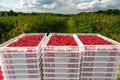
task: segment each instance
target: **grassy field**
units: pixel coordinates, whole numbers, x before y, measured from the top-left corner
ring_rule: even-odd
[[[119,68],[117,76],[117,80],[120,80],[120,65]]]

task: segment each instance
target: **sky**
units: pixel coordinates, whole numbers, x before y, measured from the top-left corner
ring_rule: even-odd
[[[0,11],[7,11],[11,10],[19,12],[48,12],[55,13],[70,14],[75,14],[80,12],[84,12],[95,11],[99,10],[114,9],[120,9],[120,0],[0,0]]]

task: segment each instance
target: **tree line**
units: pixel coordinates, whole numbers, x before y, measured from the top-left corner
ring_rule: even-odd
[[[48,33],[52,32],[75,33],[99,33],[103,35],[118,41],[120,42],[120,10],[116,9],[115,10],[109,9],[109,10],[102,11],[104,10],[99,10],[95,12],[84,12],[77,14],[62,14],[44,13],[34,13],[36,12],[29,13],[15,12],[11,10],[7,12],[8,11],[1,11],[0,14],[0,43],[2,43],[16,36],[17,36],[22,33],[41,33],[45,32]]]

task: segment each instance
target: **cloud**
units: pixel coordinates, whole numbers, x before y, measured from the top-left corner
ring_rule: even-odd
[[[104,10],[105,9],[120,9],[120,0],[19,0],[19,3],[15,5],[17,6],[13,6],[11,7],[13,8],[9,7],[15,11],[31,12],[47,12],[62,13],[66,13],[64,14],[73,13],[78,13],[84,11],[95,11],[100,9]],[[3,8],[3,6],[6,7],[8,6],[2,5]]]
[[[0,3],[0,10],[4,11],[9,10],[12,8],[11,6],[3,3]]]
[[[14,7],[11,9],[17,11],[18,10],[22,11],[23,10],[29,10],[29,8],[33,8],[33,4],[32,3],[36,4],[34,3],[36,2],[32,2],[32,0],[31,1],[30,3],[28,0],[20,0],[18,4]]]
[[[32,3],[35,4],[38,2],[36,0],[32,0]]]
[[[0,0],[0,10],[4,11],[8,11],[12,9],[14,6],[15,8],[15,4],[11,3],[12,4],[7,3],[2,0]]]
[[[40,0],[42,1],[38,1],[42,4],[51,4],[56,1],[58,0]]]
[[[105,9],[120,9],[120,1],[118,0],[92,0],[91,2],[87,2],[79,3],[77,6],[78,9],[82,11],[82,10],[91,11],[95,11],[100,9],[104,10]]]
[[[54,3],[47,5],[49,4],[45,4],[41,7],[46,8],[50,8],[48,9],[55,8],[56,7],[56,3],[54,1]]]

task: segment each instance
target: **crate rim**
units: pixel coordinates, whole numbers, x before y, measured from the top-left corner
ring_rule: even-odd
[[[120,43],[114,40],[102,35],[97,33],[76,33],[77,37],[79,35],[95,35],[104,39],[114,44],[115,45],[119,45],[120,47]]]
[[[29,54],[30,52],[36,52],[37,53],[38,50],[39,50],[39,47],[41,47],[42,43],[45,39],[47,37],[47,33],[24,33],[17,36],[18,36],[12,39],[9,40],[6,42],[0,45],[0,51],[5,53],[11,53],[12,54],[13,53],[14,54],[15,52],[23,52],[24,53],[24,52],[28,52]],[[43,37],[42,40],[40,42],[37,46],[29,47],[29,46],[28,47],[7,47],[7,45],[13,42],[18,40],[18,38],[24,37],[23,36],[27,36],[27,35],[43,35]],[[32,50],[32,51],[27,51],[27,50]],[[6,50],[5,52],[3,50]],[[7,51],[8,50],[8,51]]]

